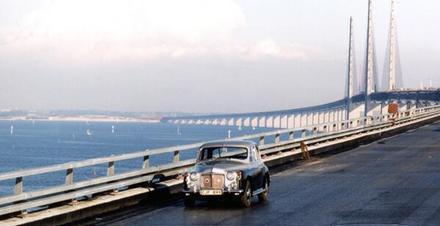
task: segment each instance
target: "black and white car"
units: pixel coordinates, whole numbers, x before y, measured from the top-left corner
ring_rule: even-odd
[[[197,199],[211,198],[229,196],[236,197],[244,207],[251,207],[251,198],[256,195],[260,201],[267,201],[270,182],[269,170],[262,160],[257,145],[251,141],[223,141],[217,142],[207,143],[201,146],[198,152],[196,165],[190,169],[185,173],[184,182],[185,206],[194,206]]]

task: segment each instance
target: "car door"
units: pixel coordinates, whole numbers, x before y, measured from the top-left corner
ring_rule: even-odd
[[[253,166],[255,172],[254,183],[255,190],[263,187],[264,183],[264,177],[265,169],[263,164],[262,163],[261,156],[260,156],[258,148],[255,146],[252,147],[253,164],[254,168]]]

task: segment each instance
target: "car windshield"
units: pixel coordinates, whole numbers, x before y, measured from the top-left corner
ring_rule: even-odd
[[[203,160],[224,159],[222,158],[234,159],[238,159],[242,160],[246,159],[248,155],[248,151],[247,148],[241,147],[208,147],[210,148],[205,148],[201,150],[199,157],[199,160],[203,161]]]

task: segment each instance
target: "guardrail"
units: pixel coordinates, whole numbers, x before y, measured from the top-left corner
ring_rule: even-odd
[[[0,197],[0,216],[25,212],[36,208],[40,208],[57,203],[68,202],[90,196],[96,195],[104,192],[115,191],[134,185],[151,182],[156,175],[172,176],[181,174],[195,163],[195,159],[180,160],[180,153],[187,151],[197,149],[204,143],[197,143],[185,145],[155,149],[114,156],[78,161],[38,168],[14,171],[0,174],[0,181],[9,180],[15,180],[15,184],[12,188],[15,194]],[[257,141],[263,157],[274,155],[284,151],[298,149],[302,141],[307,145],[312,145],[322,142],[337,139],[351,135],[400,125],[400,124],[431,117],[435,115],[440,115],[440,105],[410,110],[393,114],[387,114],[327,123],[299,128],[280,130],[232,138],[231,140],[253,140]],[[65,173],[64,184],[39,190],[24,192],[24,178],[60,171]],[[73,175],[78,168],[98,165],[107,164],[107,175],[92,179],[75,182]],[[141,159],[142,163],[138,169],[120,174],[115,174],[116,163],[121,160]],[[155,166],[150,166],[150,156],[172,153],[172,162]],[[295,133],[301,133],[301,138],[295,138]],[[282,140],[282,135],[287,135],[287,139]],[[271,142],[267,143],[267,138],[272,138]]]

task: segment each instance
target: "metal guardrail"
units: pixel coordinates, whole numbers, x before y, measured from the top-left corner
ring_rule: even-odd
[[[133,185],[151,182],[156,174],[162,174],[167,176],[180,174],[195,163],[195,159],[180,160],[180,152],[197,149],[204,143],[199,143],[147,150],[121,155],[72,162],[44,167],[14,171],[0,174],[0,181],[9,180],[15,180],[14,194],[0,197],[0,216],[8,214],[25,212],[34,208],[38,208],[62,202],[69,201],[106,192],[113,191]],[[410,110],[394,114],[387,114],[327,123],[299,128],[279,130],[275,131],[237,137],[228,140],[257,140],[262,155],[269,156],[288,150],[298,149],[301,142],[311,145],[318,143],[337,139],[351,135],[381,129],[440,114],[440,105]],[[59,171],[65,171],[65,184],[34,191],[24,192],[24,177],[36,176]],[[72,177],[76,169],[94,165],[107,164],[107,175],[92,179],[75,182]],[[130,159],[143,159],[139,169],[124,173],[115,174],[116,162]],[[155,166],[150,166],[149,161],[151,156],[164,154],[172,153],[172,162]],[[273,137],[273,142],[265,143],[267,137]],[[301,133],[301,138],[294,138],[295,133]],[[282,135],[287,135],[287,139],[281,140]]]

